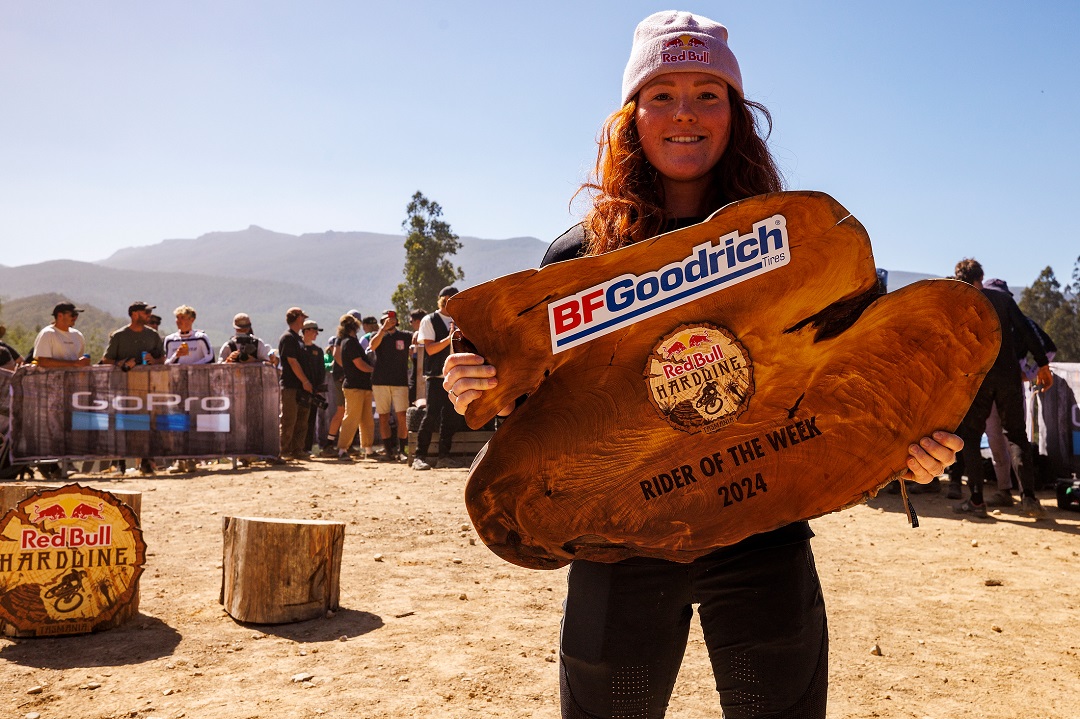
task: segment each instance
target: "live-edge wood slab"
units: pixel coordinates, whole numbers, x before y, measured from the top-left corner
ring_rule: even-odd
[[[951,280],[925,281],[879,296],[871,245],[862,224],[831,197],[814,191],[764,195],[726,206],[703,223],[596,257],[581,258],[499,278],[455,295],[446,308],[471,343],[498,369],[499,386],[471,404],[466,417],[471,427],[481,426],[510,400],[528,395],[473,463],[466,489],[466,506],[481,538],[500,558],[525,567],[551,570],[577,558],[609,562],[639,555],[686,562],[751,535],[849,506],[875,493],[905,467],[908,444],[937,429],[952,430],[959,424],[999,350],[1001,329],[992,307],[973,286]],[[652,276],[678,294],[701,272],[687,265],[704,242],[717,253],[719,277],[726,260],[754,255],[752,239],[782,225],[787,235],[760,246],[776,265],[717,291],[694,293],[680,305],[630,323],[565,350],[555,346],[553,327],[581,331],[585,301],[596,316],[613,279],[622,278],[643,298],[653,292]],[[628,301],[625,281],[611,296],[617,304]],[[586,290],[574,307],[565,303]]]

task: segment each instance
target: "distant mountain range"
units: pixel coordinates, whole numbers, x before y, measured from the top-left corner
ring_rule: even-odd
[[[62,294],[81,305],[92,305],[116,317],[126,317],[126,306],[139,299],[158,306],[163,334],[173,331],[172,310],[182,304],[192,305],[198,312],[196,327],[206,331],[216,345],[230,338],[233,314],[243,311],[251,315],[256,334],[273,343],[284,330],[284,315],[289,306],[301,306],[329,332],[333,330],[340,315],[353,308],[374,316],[391,306],[390,297],[403,278],[404,236],[361,232],[328,232],[295,236],[253,226],[241,231],[208,233],[194,239],[174,239],[147,246],[123,249],[95,263],[60,260],[16,267],[0,267],[0,299],[6,304],[12,300],[52,292]],[[462,248],[452,259],[466,274],[461,289],[539,264],[548,243],[528,236],[494,241],[462,236]],[[890,291],[932,275],[895,271],[889,274]],[[39,319],[42,325],[52,320],[48,315]]]
[[[108,258],[94,263],[60,260],[16,267],[0,267],[0,300],[6,301],[48,292],[59,292],[79,303],[90,304],[123,318],[130,302],[141,299],[158,306],[163,333],[173,331],[172,310],[182,304],[190,304],[199,312],[196,326],[207,332],[216,345],[231,337],[232,317],[241,310],[251,315],[256,333],[273,344],[284,329],[284,315],[289,306],[301,306],[328,331],[332,331],[341,315],[354,308],[373,316],[392,306],[389,298],[403,278],[404,236],[359,232],[331,232],[294,236],[253,226],[239,232],[214,232],[189,240],[167,240],[150,246],[122,249]],[[538,265],[548,243],[532,238],[497,240],[461,237],[462,249],[451,259],[466,272],[461,288]]]

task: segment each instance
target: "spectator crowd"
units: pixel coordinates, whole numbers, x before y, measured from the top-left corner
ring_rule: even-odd
[[[107,347],[97,363],[128,371],[139,365],[267,364],[280,370],[280,456],[269,461],[279,464],[318,457],[346,462],[365,460],[409,463],[415,471],[459,466],[451,454],[453,435],[465,426],[443,387],[443,364],[451,352],[454,321],[444,308],[457,289],[449,286],[440,291],[436,311],[415,310],[410,313],[408,330],[401,327],[395,309],[386,310],[377,318],[353,309],[342,315],[324,349],[317,341],[324,329],[297,306],[284,313],[285,329],[274,347],[255,335],[250,316],[242,311],[233,317],[233,336],[215,351],[207,334],[195,328],[197,312],[186,304],[173,310],[176,330],[162,337],[158,330],[162,320],[147,301],[132,302],[128,308],[129,324],[111,333]],[[985,517],[989,507],[1008,507],[1016,503],[1012,491],[1019,490],[1022,514],[1043,516],[1035,496],[1034,453],[1026,434],[1023,380],[1044,391],[1054,380],[1047,366],[1056,349],[1052,340],[1037,324],[1022,314],[1003,279],[985,279],[980,263],[968,257],[957,264],[953,278],[976,286],[994,307],[1004,331],[1000,354],[958,432],[967,445],[950,472],[948,497],[965,500],[954,508],[957,513]],[[26,363],[45,368],[88,367],[92,362],[76,324],[82,309],[64,301],[53,308],[53,322],[38,333],[32,350],[25,358],[0,338],[0,368],[13,369]],[[985,433],[993,450],[996,490],[984,497],[980,437]],[[188,458],[171,465],[170,472],[194,472],[197,462]],[[411,422],[417,430],[415,453],[410,457],[407,438]],[[439,433],[436,459],[428,456],[434,432]],[[422,418],[417,427],[406,415],[413,406]],[[937,480],[913,491],[941,491]],[[144,474],[155,470],[150,458],[139,464]],[[966,500],[960,474],[968,478]],[[881,292],[886,282],[879,275]]]
[[[274,347],[256,335],[249,314],[240,312],[233,317],[233,335],[216,351],[207,334],[196,327],[197,311],[186,304],[173,310],[176,331],[161,336],[162,318],[154,313],[155,306],[140,300],[128,306],[129,323],[111,333],[106,349],[96,363],[127,372],[140,365],[209,365],[217,363],[273,366],[280,374],[280,456],[268,459],[273,464],[310,459],[315,455],[344,462],[367,460],[408,463],[415,470],[460,466],[449,454],[453,436],[463,425],[442,387],[442,365],[450,350],[453,321],[445,311],[446,301],[458,291],[448,286],[440,292],[436,312],[416,309],[410,313],[408,330],[400,327],[395,309],[386,310],[377,318],[353,309],[342,315],[324,348],[317,341],[324,329],[300,307],[290,307],[284,315],[285,328]],[[68,301],[54,306],[51,323],[38,333],[32,350],[24,357],[0,339],[0,368],[15,370],[22,365],[46,368],[83,368],[95,363],[86,350],[85,338],[75,326],[83,309]],[[421,415],[415,456],[408,455],[409,409],[415,405],[413,412]],[[171,474],[197,471],[195,459],[180,459],[167,469]],[[428,452],[434,432],[439,431],[438,458],[429,461]],[[151,475],[157,469],[152,459],[140,460],[140,472]],[[126,469],[121,461],[113,464],[113,471]]]

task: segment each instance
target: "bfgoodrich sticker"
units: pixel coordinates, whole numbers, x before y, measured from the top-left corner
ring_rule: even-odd
[[[715,431],[735,421],[747,407],[754,391],[753,372],[749,354],[733,335],[724,328],[705,324],[683,325],[660,340],[648,358],[645,376],[649,386],[651,400],[662,418],[673,427],[690,433]]]

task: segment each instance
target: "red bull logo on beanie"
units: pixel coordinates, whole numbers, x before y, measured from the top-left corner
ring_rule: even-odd
[[[736,231],[696,246],[682,259],[641,275],[625,274],[548,304],[548,312],[553,354],[585,343],[643,319],[657,315],[788,264],[791,258],[785,216],[777,214],[753,224],[750,232],[742,236]]]
[[[660,53],[661,63],[697,62],[708,64],[710,59],[709,46],[706,41],[687,34],[683,34],[675,38],[669,39],[661,44]]]

